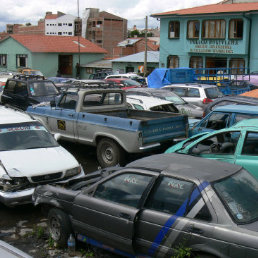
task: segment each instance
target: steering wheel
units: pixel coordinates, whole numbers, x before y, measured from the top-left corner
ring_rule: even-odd
[[[218,153],[219,152],[221,148],[221,144],[219,143],[212,143],[210,146],[210,153]]]

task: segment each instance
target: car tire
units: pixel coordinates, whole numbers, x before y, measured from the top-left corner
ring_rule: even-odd
[[[123,149],[114,141],[110,139],[106,138],[104,138],[100,140],[97,145],[97,158],[101,167],[103,168],[106,167],[114,166],[118,164],[123,166],[125,154]]]
[[[66,247],[67,245],[67,241],[69,237],[72,232],[72,230],[69,218],[62,210],[54,208],[53,208],[49,211],[48,216],[48,221],[49,231],[50,235],[55,242],[56,242],[59,247]]]

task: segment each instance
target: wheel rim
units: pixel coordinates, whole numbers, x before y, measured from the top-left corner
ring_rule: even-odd
[[[113,148],[109,146],[105,146],[103,149],[102,154],[102,158],[104,161],[104,162],[109,164],[113,162],[114,160],[114,153]]]
[[[52,217],[50,223],[50,233],[51,235],[54,240],[59,240],[61,235],[61,227],[59,219],[55,217]]]

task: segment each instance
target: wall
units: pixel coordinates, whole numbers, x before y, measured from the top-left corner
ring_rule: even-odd
[[[138,71],[138,67],[143,65],[142,61],[141,63],[127,63],[123,62],[123,63],[116,62],[112,62],[112,69],[115,74],[118,70],[120,74],[121,73],[126,73],[126,67],[132,67],[137,74]],[[148,63],[147,66],[148,68],[152,68],[154,69],[159,67],[159,63]]]

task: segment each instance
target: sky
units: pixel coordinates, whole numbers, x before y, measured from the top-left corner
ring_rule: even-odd
[[[99,8],[100,11],[106,11],[124,18],[128,20],[128,29],[132,28],[135,24],[140,29],[145,27],[145,17],[155,13],[157,13],[175,10],[189,8],[202,5],[212,4],[220,2],[220,0],[129,0],[55,0],[57,1],[49,0],[0,0],[1,7],[0,12],[0,31],[4,31],[6,28],[6,24],[16,24],[14,23],[23,24],[30,23],[33,25],[37,25],[38,20],[45,17],[45,13],[48,11],[55,13],[58,11],[68,14],[78,16],[78,7],[77,2],[79,1],[79,16],[82,17],[82,14],[85,8]],[[148,20],[148,28],[154,28],[159,27],[159,22],[157,19],[149,17]]]

